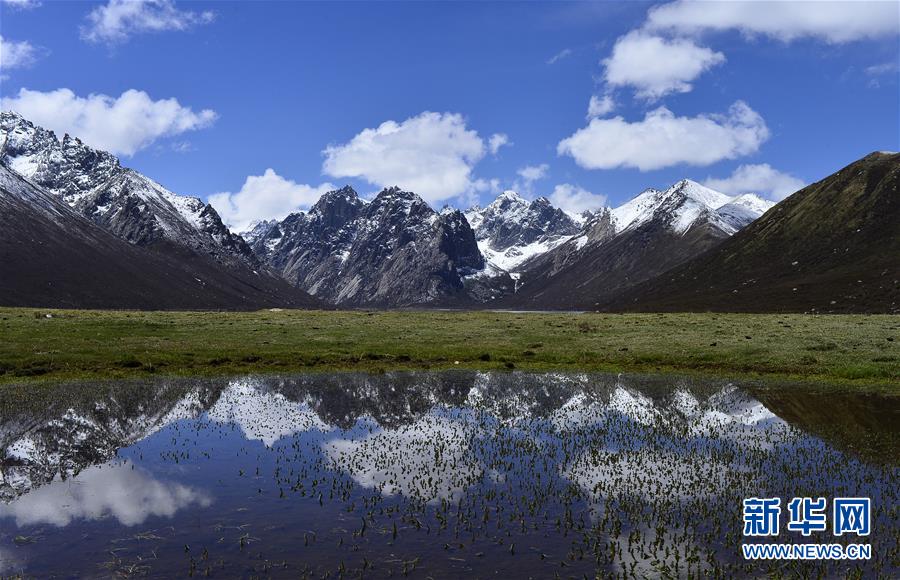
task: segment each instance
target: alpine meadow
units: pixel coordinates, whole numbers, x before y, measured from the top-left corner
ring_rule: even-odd
[[[437,578],[620,578],[771,577],[892,578],[900,571],[900,133],[900,2],[893,0],[414,2],[158,0],[0,0],[0,577]]]

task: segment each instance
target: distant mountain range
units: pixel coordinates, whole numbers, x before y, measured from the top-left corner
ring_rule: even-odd
[[[0,124],[0,304],[108,308],[200,308],[249,309],[265,307],[440,307],[529,309],[768,310],[769,293],[792,287],[788,299],[779,294],[771,310],[897,311],[898,202],[896,189],[900,155],[874,154],[776,205],[751,193],[731,197],[685,179],[664,190],[648,189],[619,207],[572,215],[542,197],[530,201],[508,190],[487,206],[435,211],[415,193],[388,187],[366,202],[349,186],[324,194],[310,210],[259,223],[240,235],[229,230],[213,207],[196,198],[174,194],[140,173],[122,166],[112,154],[90,148],[68,134],[61,138],[11,112],[2,112]],[[780,260],[797,257],[785,268]]]

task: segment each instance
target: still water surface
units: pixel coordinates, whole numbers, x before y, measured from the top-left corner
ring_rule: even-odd
[[[0,574],[33,576],[393,577],[680,577],[717,574],[726,577],[783,574],[898,576],[900,406],[894,397],[690,381],[669,377],[448,372],[438,373],[339,374],[201,381],[167,381],[48,387],[36,398],[0,391],[0,461]],[[869,562],[744,562],[740,557],[743,497],[766,497],[872,497],[873,533],[866,539],[817,533],[808,538],[782,529],[778,542],[870,542],[874,556]]]

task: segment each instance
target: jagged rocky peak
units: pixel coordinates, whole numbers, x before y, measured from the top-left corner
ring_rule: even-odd
[[[483,209],[474,207],[465,213],[474,228],[478,239],[487,241],[490,248],[497,251],[516,245],[527,245],[543,239],[576,234],[579,228],[577,222],[562,210],[553,206],[547,198],[541,196],[530,202],[513,191],[504,191],[490,204]]]
[[[464,214],[461,210],[445,207],[440,214],[436,222],[441,231],[441,237],[440,248],[453,262],[463,276],[485,268],[485,260],[479,249],[474,231],[471,227]]]
[[[116,235],[135,245],[150,245],[165,240],[226,262],[238,260],[255,268],[259,263],[243,239],[229,231],[214,208],[193,197],[177,195],[133,169],[122,167],[118,158],[107,152],[90,147],[74,136],[66,135],[60,141],[53,132],[40,127],[14,112],[6,111],[0,113],[1,140],[0,161],[19,174],[61,198],[75,210]]]
[[[321,217],[324,226],[331,228],[340,228],[348,221],[355,219],[364,205],[357,193],[351,186],[347,185],[339,189],[330,191],[322,195],[310,210],[310,214],[315,214]]]
[[[265,226],[264,234],[257,236],[253,245],[254,252],[282,274],[289,282],[331,303],[346,305],[376,305],[397,306],[458,300],[463,290],[462,276],[483,267],[484,259],[479,250],[474,232],[463,213],[450,207],[436,213],[418,194],[396,187],[385,188],[369,202],[362,201],[351,187],[346,187],[324,194],[308,213],[292,214],[277,224]]]
[[[119,160],[111,154],[88,147],[79,139],[66,134],[60,142],[54,132],[35,125],[17,113],[3,110],[0,114],[0,129],[3,135],[0,159],[16,172],[43,187],[62,196],[64,200],[73,205],[92,190],[121,171]]]
[[[252,247],[256,241],[266,236],[271,229],[277,226],[279,222],[275,219],[269,220],[259,220],[251,222],[247,229],[237,233]]]
[[[370,203],[367,212],[370,218],[380,217],[383,219],[393,216],[399,217],[404,216],[408,217],[417,216],[430,216],[436,213],[420,196],[413,192],[406,191],[397,186],[382,189]]]

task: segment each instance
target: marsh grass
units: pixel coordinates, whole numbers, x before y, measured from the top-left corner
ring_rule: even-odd
[[[357,370],[376,372],[389,370],[458,368],[670,373],[733,377],[815,381],[893,391],[900,389],[900,316],[822,315],[526,313],[473,311],[321,311],[193,312],[87,311],[1,308],[0,313],[0,383],[151,376],[209,376],[242,373],[278,373],[308,371]]]

